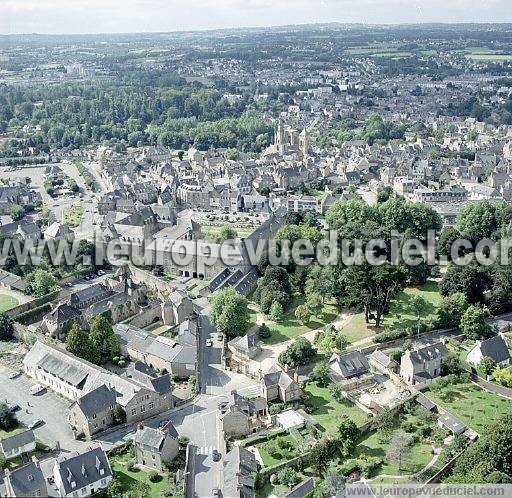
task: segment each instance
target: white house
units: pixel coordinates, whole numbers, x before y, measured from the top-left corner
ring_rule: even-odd
[[[510,361],[510,354],[503,334],[499,334],[483,341],[478,340],[469,352],[467,356],[467,361],[476,367],[485,356],[491,358],[496,365],[505,366],[509,365]]]

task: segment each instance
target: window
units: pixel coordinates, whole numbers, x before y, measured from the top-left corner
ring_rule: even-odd
[[[154,402],[150,402],[148,406],[148,409],[151,410],[154,408]]]
[[[145,404],[144,406],[143,404],[140,408],[141,413],[145,412],[146,410]]]
[[[131,411],[131,415],[133,416],[136,415],[136,408],[133,408]]]
[[[101,485],[105,485],[106,484],[106,480],[105,479],[101,479]]]

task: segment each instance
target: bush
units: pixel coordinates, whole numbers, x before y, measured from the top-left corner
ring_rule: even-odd
[[[136,461],[137,460],[133,459],[129,461],[127,465],[127,470],[131,472],[133,472],[135,469]]]
[[[159,475],[157,471],[153,470],[149,472],[148,477],[151,482],[155,483],[161,480],[161,476]]]
[[[118,365],[120,368],[124,368],[126,365],[126,364],[125,360],[120,360],[118,361]]]

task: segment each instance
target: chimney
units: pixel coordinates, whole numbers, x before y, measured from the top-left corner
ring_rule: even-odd
[[[299,381],[299,376],[297,371],[295,370],[293,374],[293,380],[298,383]]]
[[[287,363],[286,365],[285,363],[284,368],[284,372],[288,372],[288,368],[289,368]]]

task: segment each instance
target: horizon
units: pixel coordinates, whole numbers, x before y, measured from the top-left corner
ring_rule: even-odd
[[[512,7],[507,0],[487,0],[467,9],[465,0],[425,0],[411,3],[404,0],[363,0],[356,2],[349,0],[323,0],[317,3],[310,0],[196,0],[189,2],[182,0],[100,0],[91,0],[86,8],[71,0],[23,0],[0,0],[0,7],[5,13],[0,20],[0,35],[89,35],[200,32],[239,29],[259,29],[328,24],[379,26],[444,24],[512,24]]]

